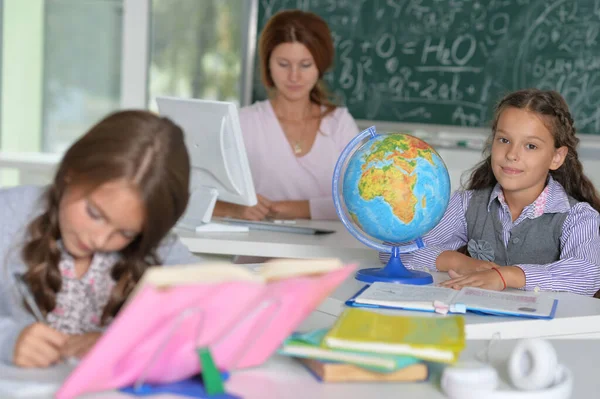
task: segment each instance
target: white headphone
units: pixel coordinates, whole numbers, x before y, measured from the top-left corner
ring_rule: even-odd
[[[449,399],[568,399],[571,395],[573,384],[573,378],[570,370],[558,363],[556,353],[550,342],[540,339],[527,339],[519,341],[510,356],[508,363],[508,374],[512,384],[521,391],[496,391],[499,381],[497,372],[491,365],[480,363],[467,363],[446,368],[442,374],[441,385],[442,389]]]

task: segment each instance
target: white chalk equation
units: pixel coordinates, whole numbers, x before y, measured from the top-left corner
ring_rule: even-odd
[[[356,118],[374,120],[417,122],[469,126],[486,126],[492,117],[493,105],[508,91],[531,87],[557,90],[566,98],[573,113],[578,131],[600,134],[600,8],[600,0],[289,0],[259,0],[259,31],[270,16],[281,9],[298,8],[315,12],[325,18],[331,29],[336,53],[334,69],[326,75],[326,80],[333,92],[343,100]]]

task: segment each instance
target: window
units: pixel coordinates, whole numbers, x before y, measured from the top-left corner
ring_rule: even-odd
[[[154,96],[165,95],[226,100],[241,103],[240,91],[250,9],[257,0],[0,0],[0,16],[2,24],[0,39],[0,150],[14,152],[33,151],[62,152],[79,136],[105,115],[120,108],[154,107]]]
[[[152,0],[151,57],[149,73],[149,107],[155,107],[154,97],[164,95],[240,102],[240,81],[242,65],[242,30],[245,22],[243,16],[245,8],[245,0]]]
[[[120,106],[120,92],[123,0],[47,0],[44,15],[43,43],[44,47],[43,67],[43,130],[43,151],[62,152],[94,123]]]
[[[121,35],[123,0],[48,0],[44,1],[2,1],[2,23],[3,27],[2,44],[2,151],[42,151],[60,152],[99,118],[118,107],[120,95]]]

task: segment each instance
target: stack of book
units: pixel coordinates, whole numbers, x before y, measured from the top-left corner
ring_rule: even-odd
[[[428,378],[427,362],[454,363],[465,346],[464,321],[463,316],[456,316],[440,318],[390,315],[361,309],[352,308],[345,310],[332,328],[293,334],[284,342],[279,351],[280,354],[295,357],[320,380],[330,382],[363,381],[422,381]]]

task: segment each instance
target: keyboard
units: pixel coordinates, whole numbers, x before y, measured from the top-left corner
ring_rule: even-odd
[[[251,230],[260,230],[298,234],[315,235],[322,235],[334,233],[334,230],[323,229],[303,226],[297,226],[294,221],[267,220],[263,221],[252,221],[230,218],[213,218],[216,222],[247,227]]]

